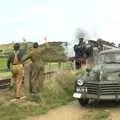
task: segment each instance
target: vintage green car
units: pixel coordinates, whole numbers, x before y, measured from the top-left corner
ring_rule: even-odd
[[[87,73],[87,75],[81,76],[77,76],[75,83],[75,90],[73,94],[73,96],[74,98],[79,100],[79,103],[83,106],[87,104],[90,99],[95,100],[99,100],[97,101],[104,100],[114,100],[119,101],[120,99],[120,49],[116,49],[111,49],[103,51],[99,53],[99,57],[98,64],[96,65],[91,69],[86,69]]]

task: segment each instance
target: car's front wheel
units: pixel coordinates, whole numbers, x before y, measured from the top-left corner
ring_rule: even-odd
[[[88,104],[89,100],[90,99],[85,99],[81,98],[80,100],[79,98],[79,104],[82,106],[86,106]]]

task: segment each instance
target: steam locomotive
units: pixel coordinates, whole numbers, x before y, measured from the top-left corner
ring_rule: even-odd
[[[83,42],[83,38],[80,38],[79,41],[79,43],[74,45],[73,49],[75,53],[75,56],[70,59],[73,61],[75,68],[76,69],[80,69],[82,66],[87,64],[90,65],[90,66],[95,64],[97,60],[98,56],[98,53],[102,51],[103,50],[109,49],[116,48],[114,44],[103,40],[102,39],[98,39],[97,41],[92,40],[88,40],[87,43]]]

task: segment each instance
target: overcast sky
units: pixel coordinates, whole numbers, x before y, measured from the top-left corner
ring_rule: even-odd
[[[89,35],[89,37],[95,39],[100,37],[106,40],[112,41],[119,42],[120,38],[120,1],[118,0],[0,0],[0,44],[5,43],[9,43],[13,41],[21,41],[21,38],[24,37],[29,41],[32,41],[43,42],[44,36],[48,36],[48,41],[69,41],[69,42],[74,40],[75,32],[76,28],[81,28],[85,30]]]

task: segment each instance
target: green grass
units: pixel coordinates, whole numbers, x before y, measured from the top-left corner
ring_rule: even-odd
[[[5,58],[0,58],[0,69],[6,68],[7,66],[6,65],[7,59]]]
[[[109,112],[102,110],[104,111],[101,111],[97,113],[96,114],[94,117],[95,120],[107,120],[109,116]]]
[[[0,69],[3,69],[7,68],[7,64],[5,63],[7,63],[7,59],[5,58],[0,58]],[[11,72],[0,72],[0,77],[3,77],[1,78],[6,77],[11,77]]]
[[[47,80],[45,81],[44,90],[40,95],[36,96],[31,96],[30,95],[29,100],[33,101],[37,103],[37,105],[31,104],[27,104],[27,101],[23,103],[15,104],[16,103],[8,105],[7,106],[3,105],[0,106],[0,116],[1,120],[21,120],[27,118],[29,116],[33,116],[47,113],[49,110],[60,106],[63,105],[64,105],[73,100],[72,96],[74,87],[74,77],[75,77],[73,73],[69,71],[69,75],[68,72],[61,72],[59,73],[55,76],[49,80]]]
[[[103,110],[97,110],[93,112],[94,111],[92,111],[84,115],[83,118],[85,120],[109,120],[109,114],[111,114],[107,111]]]
[[[11,72],[1,72],[0,74],[0,78],[11,78],[12,76]]]

